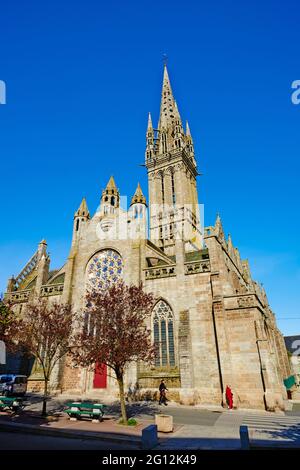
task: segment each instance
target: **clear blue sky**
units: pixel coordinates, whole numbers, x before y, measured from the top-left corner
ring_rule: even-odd
[[[47,238],[53,269],[63,264],[70,246],[73,215],[83,196],[87,197],[89,210],[95,212],[102,189],[112,173],[122,194],[133,195],[138,179],[147,192],[146,169],[137,165],[143,162],[147,113],[151,110],[155,123],[158,118],[162,73],[162,54],[167,53],[169,74],[182,117],[188,118],[194,139],[199,169],[203,174],[199,181],[199,199],[205,206],[205,225],[212,225],[216,212],[220,212],[226,233],[230,232],[243,257],[249,259],[254,277],[263,282],[283,334],[300,334],[299,289],[300,285],[299,240],[299,156],[300,106],[291,104],[291,82],[300,78],[299,61],[300,28],[299,23],[299,4],[295,1],[155,1],[57,1],[9,1],[1,4],[0,53],[0,79],[7,83],[7,105],[0,105],[0,139],[1,171],[0,291],[4,292],[7,277],[19,272],[42,238]]]

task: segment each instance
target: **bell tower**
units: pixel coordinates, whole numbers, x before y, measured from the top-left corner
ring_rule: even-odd
[[[186,129],[184,130],[177,104],[174,98],[166,65],[164,67],[162,93],[158,128],[154,130],[150,113],[149,115],[146,137],[146,150],[145,157],[148,174],[150,221],[150,239],[169,255],[175,254],[175,240],[179,238],[184,241],[186,252],[202,249],[202,235],[200,229],[200,214],[198,200],[196,180],[197,172],[193,141],[188,123],[186,123]]]

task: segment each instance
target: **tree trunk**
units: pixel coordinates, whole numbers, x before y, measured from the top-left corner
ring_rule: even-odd
[[[45,378],[44,387],[43,405],[42,408],[42,416],[47,416],[47,405],[48,387],[48,379]]]
[[[127,424],[127,417],[125,400],[124,389],[123,375],[121,374],[119,375],[118,373],[117,381],[118,381],[120,397],[121,412],[123,423],[123,424]]]

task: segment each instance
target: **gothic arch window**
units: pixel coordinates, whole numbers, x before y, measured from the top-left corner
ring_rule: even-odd
[[[123,260],[119,253],[114,250],[109,249],[105,249],[95,254],[90,260],[87,266],[86,273],[86,286],[88,291],[105,289],[121,280],[123,276],[124,265]]]
[[[165,301],[161,300],[154,306],[153,317],[153,330],[154,344],[156,349],[155,362],[155,367],[174,367],[175,365],[174,333],[174,320],[172,311],[169,305]]]
[[[111,198],[111,205],[114,206],[115,204],[115,198],[113,195]]]

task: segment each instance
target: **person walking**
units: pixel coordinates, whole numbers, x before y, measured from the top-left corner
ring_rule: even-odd
[[[229,411],[233,409],[233,394],[231,389],[229,384],[228,386],[227,384],[226,389],[226,400]]]
[[[159,386],[159,394],[160,392],[159,404],[160,406],[163,402],[166,407],[167,405],[166,401],[167,401],[166,395],[166,391],[168,391],[168,390],[164,382],[164,380],[161,380],[161,382]]]

